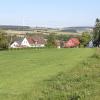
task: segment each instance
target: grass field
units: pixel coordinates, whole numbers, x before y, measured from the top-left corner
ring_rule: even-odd
[[[69,87],[66,85],[63,85],[66,83],[67,85],[69,81],[71,81],[75,86],[75,82],[73,82],[73,76],[75,75],[77,76],[77,74],[75,74],[73,75],[71,72],[75,73],[76,72],[81,70],[79,66],[82,61],[87,61],[87,59],[93,55],[96,50],[94,49],[41,49],[39,50],[31,49],[29,50],[19,50],[1,51],[0,54],[0,100],[67,100],[67,96],[72,97],[73,97],[73,92],[72,94],[67,91],[70,90],[68,91],[76,90],[76,88],[73,87],[73,85]],[[60,81],[57,79],[59,79],[58,76],[60,76],[61,77]],[[79,100],[77,99],[73,99],[68,99],[69,100]],[[68,87],[68,89],[64,89],[64,87]],[[72,77],[72,81],[70,80],[69,79],[71,79],[71,75]],[[77,92],[76,94],[77,96],[78,91],[77,89]],[[88,100],[93,100],[91,99],[85,99]],[[84,65],[84,63],[83,63],[80,65]],[[61,86],[59,89],[59,84]],[[68,92],[69,93],[67,95],[66,92]],[[80,81],[80,85],[81,87],[81,83]],[[83,88],[82,89],[85,91]],[[53,87],[52,85],[53,83]],[[62,86],[62,90],[61,88]],[[58,87],[58,91],[57,89]]]

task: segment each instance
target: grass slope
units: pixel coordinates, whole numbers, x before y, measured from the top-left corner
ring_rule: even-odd
[[[52,99],[54,98],[48,99],[48,95],[45,96],[42,92],[42,88],[45,94],[45,85],[42,84],[45,84],[44,80],[47,80],[58,75],[61,72],[66,73],[73,69],[77,64],[85,59],[86,59],[93,54],[95,50],[93,49],[44,49],[38,50],[30,49],[32,50],[27,50],[1,51],[0,54],[0,94],[0,99],[3,100],[42,100],[40,99],[47,100],[54,100]],[[50,95],[51,98],[54,95],[49,90],[48,92]],[[58,95],[59,99],[54,99],[55,100],[61,100],[59,96]],[[60,93],[59,90],[57,93],[61,94]],[[52,82],[48,82],[51,84],[52,84]],[[48,84],[47,86],[49,86]],[[54,97],[55,98],[55,94]],[[56,83],[55,84],[56,86]],[[54,89],[55,91],[55,88]]]
[[[46,80],[44,81],[42,86],[44,87],[41,92],[42,92],[42,96],[38,97],[41,99],[39,100],[100,100],[100,50],[97,50],[96,53],[95,53],[90,57],[86,60],[83,61],[75,67],[70,71],[68,72],[64,72],[60,73],[56,76],[51,78],[52,79]]]

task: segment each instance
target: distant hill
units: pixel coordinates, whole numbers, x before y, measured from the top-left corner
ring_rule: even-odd
[[[90,31],[94,30],[93,29],[93,27],[65,27],[67,28],[62,28],[61,31],[64,32],[69,32],[78,33],[76,32],[80,33]]]
[[[20,32],[25,31],[29,32],[27,31],[31,32],[29,31],[33,32],[34,30],[34,33],[38,33],[36,32],[40,33],[38,32],[43,33],[50,33],[59,32],[66,33],[64,32],[71,33],[78,33],[89,32],[93,31],[93,27],[71,27],[59,28],[55,28],[41,27],[36,27],[24,26],[20,26],[6,25],[0,25],[0,28],[1,30],[5,30],[10,31],[8,30],[15,31],[22,31]]]
[[[23,31],[27,31],[32,29],[28,26],[19,26],[7,25],[0,25],[0,29],[3,30],[12,30]]]
[[[9,30],[22,31],[26,31],[39,30],[58,30],[54,28],[42,27],[36,27],[24,26],[17,26],[13,25],[15,26],[11,25],[0,25],[0,29],[3,30]]]

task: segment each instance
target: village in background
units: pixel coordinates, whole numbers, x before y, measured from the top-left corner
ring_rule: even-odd
[[[0,39],[1,37],[0,44],[0,49],[9,48],[40,48],[48,47],[63,48],[70,48],[87,47],[92,47],[99,46],[98,39],[94,39],[94,35],[96,28],[96,26],[100,24],[100,20],[98,19],[96,19],[96,23],[95,27],[74,27],[58,28],[54,28],[38,27],[21,26],[20,26],[0,25]]]
[[[52,28],[38,27],[33,28],[25,26],[0,26],[1,30],[1,33],[6,34],[9,40],[8,39],[9,44],[9,48],[20,48],[35,47],[46,47],[47,41],[47,40],[51,35],[51,39],[53,38],[54,41],[55,39],[55,43],[54,43],[57,48],[65,47],[65,43],[70,39],[71,39],[70,41],[74,39],[78,44],[75,45],[70,43],[69,45],[72,45],[72,47],[75,47],[79,45],[79,41],[78,38],[84,33],[86,33],[90,35],[93,31],[93,28],[91,27],[78,27],[74,28],[74,27],[69,28],[57,29]]]

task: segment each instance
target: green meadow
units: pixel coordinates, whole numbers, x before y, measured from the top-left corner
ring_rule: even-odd
[[[99,53],[98,54],[95,52],[99,52],[96,49],[82,49],[75,48],[71,49],[30,49],[16,50],[0,51],[0,100],[99,100],[100,98],[99,93],[100,84],[99,86],[100,80],[99,81],[100,73],[100,62]]]

